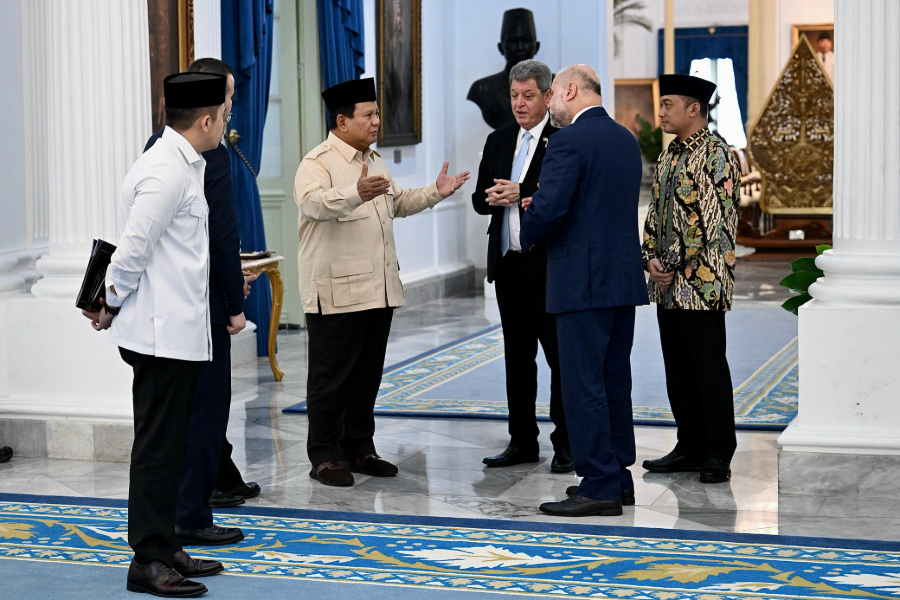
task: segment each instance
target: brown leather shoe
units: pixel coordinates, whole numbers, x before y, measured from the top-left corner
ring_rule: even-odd
[[[204,595],[208,590],[205,585],[186,579],[175,570],[158,561],[153,562],[147,565],[140,565],[132,560],[128,571],[126,589],[131,592],[142,593],[147,593],[161,597],[172,598],[189,598]]]
[[[358,459],[350,464],[350,471],[356,472],[376,477],[389,477],[397,475],[399,471],[398,467],[384,460],[376,454],[369,454],[358,458]]]
[[[349,469],[343,464],[339,462],[326,461],[314,467],[310,472],[310,477],[326,485],[345,487],[351,486],[355,483],[353,476]]]
[[[220,561],[195,559],[182,550],[175,553],[174,557],[175,563],[175,570],[184,577],[204,577],[213,575],[223,571],[224,567]]]

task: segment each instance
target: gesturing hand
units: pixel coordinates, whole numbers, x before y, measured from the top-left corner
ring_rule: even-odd
[[[492,206],[499,206],[503,207],[515,205],[520,200],[520,188],[519,183],[503,179],[494,179],[495,185],[485,190],[487,195],[487,203]]]
[[[390,181],[382,175],[368,177],[368,163],[363,163],[362,173],[357,183],[357,189],[360,196],[364,202],[370,201],[377,197],[386,193],[390,186]]]
[[[436,185],[442,198],[447,198],[460,188],[469,178],[469,173],[468,171],[452,176],[448,175],[449,162],[445,161],[439,174],[436,180]]]
[[[674,276],[674,272],[666,272],[663,267],[662,262],[658,259],[654,258],[647,263],[648,270],[651,278],[660,288],[663,292],[667,292],[672,283]]]

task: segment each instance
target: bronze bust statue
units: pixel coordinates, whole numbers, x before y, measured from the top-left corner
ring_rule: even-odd
[[[473,83],[466,98],[476,103],[482,111],[482,115],[486,123],[495,129],[516,122],[512,112],[510,98],[509,74],[512,67],[520,61],[533,58],[538,52],[540,45],[537,39],[533,14],[529,9],[519,8],[505,11],[501,31],[501,40],[497,47],[506,60],[506,66],[504,71],[480,79]]]

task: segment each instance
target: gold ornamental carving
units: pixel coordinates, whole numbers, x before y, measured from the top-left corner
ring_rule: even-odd
[[[748,141],[748,150],[762,177],[760,208],[771,214],[812,215],[829,215],[833,214],[832,193],[834,153],[834,88],[806,36],[800,36],[791,57],[752,128]]]

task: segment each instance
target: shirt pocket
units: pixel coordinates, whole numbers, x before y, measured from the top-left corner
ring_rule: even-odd
[[[201,246],[205,238],[206,228],[206,220],[208,213],[208,206],[204,200],[200,199],[192,202],[190,205],[191,224],[188,231],[192,234],[187,241],[192,243],[196,247]]]
[[[331,284],[334,306],[341,307],[357,304],[373,302],[376,297],[373,263],[372,258],[353,258],[331,263]]]
[[[394,218],[394,201],[395,195],[391,192],[385,193],[385,201],[387,205],[388,216],[392,219]]]
[[[369,217],[369,202],[365,202],[360,206],[358,207],[348,215],[337,219],[340,222],[344,222],[356,220]]]

